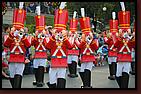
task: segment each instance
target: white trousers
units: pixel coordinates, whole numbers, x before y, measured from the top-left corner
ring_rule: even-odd
[[[87,69],[91,71],[94,65],[93,62],[88,62],[86,63],[81,63],[80,72],[84,72],[85,69]]]
[[[66,72],[66,68],[50,68],[49,73],[49,83],[52,84],[57,83],[57,78],[64,78],[65,80],[66,76],[65,78]]]
[[[125,72],[129,74],[131,66],[131,63],[129,62],[118,62],[117,65],[117,70],[116,75],[117,77],[122,76],[122,72]]]
[[[47,59],[34,59],[33,64],[34,69],[35,68],[38,68],[40,66],[46,67],[46,65]]]
[[[68,64],[71,64],[72,62],[73,61],[78,62],[78,56],[76,55],[68,55],[67,60]]]
[[[23,63],[10,63],[9,65],[10,77],[13,78],[15,77],[13,76],[17,74],[23,76],[23,72],[25,67],[25,64]]]
[[[110,63],[115,62],[117,61],[117,57],[108,57],[108,64],[112,64]]]

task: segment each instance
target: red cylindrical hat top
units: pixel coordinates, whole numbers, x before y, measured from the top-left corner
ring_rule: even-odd
[[[26,18],[26,11],[23,9],[14,9],[13,18],[13,25],[16,29],[20,29],[24,27],[24,22]]]
[[[70,31],[72,32],[76,32],[77,28],[78,20],[74,18],[73,17],[70,21]]]
[[[35,15],[36,25],[36,31],[40,32],[41,31],[45,29],[45,16],[43,15],[37,15],[36,17]]]
[[[110,27],[110,32],[118,32],[118,20],[111,20],[109,21]]]
[[[84,17],[79,19],[80,21],[80,27],[82,31],[82,33],[91,32],[91,31],[90,18],[88,17]]]
[[[68,10],[62,9],[64,10],[60,9],[56,9],[58,10],[55,10],[54,24],[54,28],[57,29],[67,30],[66,29],[66,25],[68,21]]]
[[[118,14],[119,26],[122,28],[129,28],[130,26],[130,11],[119,11]]]

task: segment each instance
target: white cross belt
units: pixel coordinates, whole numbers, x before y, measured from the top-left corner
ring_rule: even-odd
[[[58,46],[53,55],[51,56],[56,56],[57,52],[60,50],[63,56],[66,56],[64,52],[61,47],[62,46]]]

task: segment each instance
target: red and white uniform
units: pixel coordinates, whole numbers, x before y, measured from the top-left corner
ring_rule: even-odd
[[[26,50],[29,46],[30,48],[30,44],[26,36],[24,35],[20,38],[16,37],[19,35],[15,35],[14,36],[15,32],[19,31],[24,28],[24,23],[26,15],[26,11],[22,9],[14,9],[13,18],[13,26],[15,29],[16,30],[12,33],[10,33],[8,37],[4,43],[4,46],[9,48],[10,50],[10,54],[9,61],[8,59],[9,65],[10,77],[13,78],[14,78],[14,75],[17,74],[21,75],[22,76],[24,70],[25,64],[24,65],[25,61],[25,56]]]
[[[72,48],[72,46],[68,40],[68,39],[63,40],[65,41],[58,43],[60,42],[56,42],[56,41],[53,37],[51,38],[50,39],[48,43],[47,42],[46,48],[51,50],[51,67],[54,68],[66,68],[67,66],[67,50]]]
[[[98,49],[98,45],[96,41],[92,39],[91,43],[89,45],[87,42],[81,41],[81,42],[78,46],[80,49],[80,54],[81,56],[80,61],[82,62],[80,70],[80,72],[84,72],[85,69],[87,69],[91,71],[92,67],[94,66],[93,62],[95,62],[95,60],[94,51]],[[80,21],[80,25],[82,32],[83,33],[84,33],[86,37],[89,36],[89,35],[91,31],[90,26],[91,28],[90,22],[90,18],[88,17],[84,17],[79,19]]]
[[[68,64],[71,64],[72,62],[73,61],[78,62],[79,49],[78,48],[75,42],[71,44],[74,44],[73,48],[70,50],[69,49],[67,53],[68,55]],[[78,20],[76,18],[72,18],[70,21],[70,38],[76,36],[76,34],[77,30],[76,32],[77,28]],[[72,40],[69,41],[72,42]]]
[[[125,31],[126,33],[130,32],[130,11],[120,11],[118,12],[119,24],[119,31],[121,34],[122,35],[121,38],[120,38],[116,41],[115,46],[116,47],[118,52],[117,57],[117,71],[116,75],[117,77],[122,76],[122,72],[125,72],[129,74],[130,69],[131,67],[130,63],[132,62],[131,53],[131,49],[134,48],[135,48],[135,40],[133,39],[131,40],[127,38],[124,38]]]
[[[66,30],[66,25],[68,21],[68,11],[65,9],[57,9],[56,11],[55,9],[54,27],[56,30],[56,35],[51,37],[49,41],[46,45],[46,48],[50,50],[51,52],[51,67],[49,71],[49,83],[52,84],[56,84],[54,83],[61,84],[65,85],[65,83],[58,83],[60,82],[56,81],[61,79],[61,80],[65,81],[66,69],[67,65],[68,67],[67,60],[67,50],[72,48],[72,46],[68,40],[69,39],[64,38],[64,40],[63,38],[59,39],[62,37],[63,33],[65,33],[61,30]],[[58,37],[59,37],[59,38],[56,38]],[[62,41],[61,39],[63,39]]]
[[[45,16],[43,15],[39,15],[39,14],[35,16],[36,24],[36,37],[32,37],[31,44],[31,45],[35,47],[35,51],[33,64],[34,68],[38,68],[40,66],[46,67],[47,55],[47,51],[45,45],[45,44],[47,41],[45,37],[44,31],[45,33],[44,29],[45,31]],[[43,34],[44,37],[42,37]]]

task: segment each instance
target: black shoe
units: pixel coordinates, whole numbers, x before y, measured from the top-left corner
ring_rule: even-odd
[[[33,85],[37,85],[37,82],[35,81],[33,81]]]
[[[90,86],[81,86],[81,88],[92,88],[92,86],[88,87]]]
[[[36,86],[39,87],[43,87],[44,85],[44,83],[40,82],[39,83],[38,82]]]
[[[22,78],[22,76],[17,74],[14,76],[14,88],[21,88]]]
[[[50,84],[48,81],[47,83],[48,87],[51,88],[56,88],[56,83],[54,84]]]
[[[57,88],[65,88],[66,84],[66,80],[63,78],[58,78],[57,81]]]
[[[111,80],[115,80],[115,76],[109,76],[108,79]]]
[[[79,76],[76,74],[68,74],[68,77],[73,78],[75,78]]]

